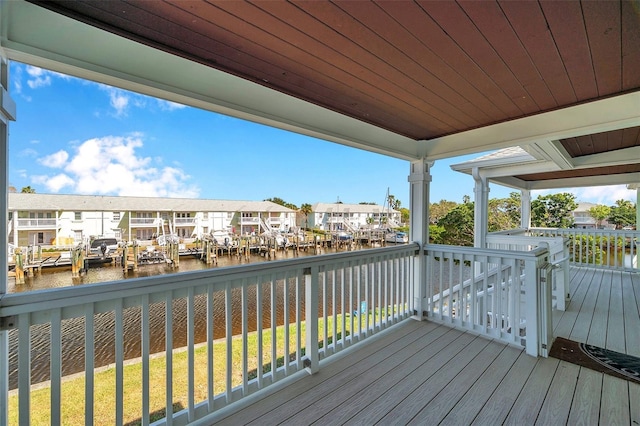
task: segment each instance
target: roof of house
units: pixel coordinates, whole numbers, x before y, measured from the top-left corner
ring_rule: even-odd
[[[386,212],[397,213],[396,210],[386,208],[382,206],[373,204],[356,204],[334,203],[323,203],[319,202],[312,205],[313,212],[320,213],[326,212],[359,213],[382,213]]]
[[[8,193],[8,207],[9,211],[24,210],[32,211],[45,210],[70,211],[137,211],[184,212],[293,212],[294,210],[269,201],[247,201],[175,198],[132,197],[81,195],[42,194],[26,193]]]

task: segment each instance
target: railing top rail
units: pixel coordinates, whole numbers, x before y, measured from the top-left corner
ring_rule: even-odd
[[[506,230],[492,232],[488,233],[489,236],[494,235],[522,235],[526,233],[528,229],[520,228],[516,228],[512,229]]]
[[[552,228],[532,227],[527,231],[548,231],[561,233],[568,234],[604,234],[623,235],[630,236],[628,235],[640,236],[640,231],[636,230],[608,229],[590,229],[568,228]]]
[[[136,296],[211,284],[222,283],[263,275],[289,273],[302,268],[342,263],[370,258],[398,255],[413,255],[419,252],[419,244],[414,243],[403,245],[346,252],[309,256],[292,259],[284,259],[245,265],[237,265],[197,271],[189,271],[166,275],[137,278],[78,286],[39,290],[29,292],[5,294],[0,299],[0,318],[25,312],[32,312],[45,309],[62,308],[88,302],[95,302]]]
[[[444,252],[449,252],[472,255],[489,256],[497,256],[507,258],[515,258],[525,260],[536,260],[548,254],[548,248],[543,246],[537,247],[529,251],[517,251],[494,249],[470,247],[454,246],[435,244],[425,244],[424,248],[427,252],[431,251]]]

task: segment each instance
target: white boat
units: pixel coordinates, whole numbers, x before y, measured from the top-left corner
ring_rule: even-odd
[[[173,234],[170,234],[166,235],[159,235],[156,241],[159,246],[164,246],[169,243],[173,243],[175,244],[179,243],[180,239],[177,235]]]
[[[233,246],[237,243],[234,239],[232,234],[227,231],[222,230],[220,231],[215,231],[211,232],[211,236],[213,240],[217,245],[222,246]]]
[[[386,242],[402,244],[403,243],[408,243],[409,239],[408,238],[408,234],[405,232],[397,231],[393,231],[391,232],[387,232],[385,235],[385,240]]]

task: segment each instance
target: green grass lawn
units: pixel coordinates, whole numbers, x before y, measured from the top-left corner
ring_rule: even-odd
[[[94,419],[96,425],[111,425],[115,423],[115,368],[108,368],[97,371],[94,377]],[[141,418],[142,396],[141,378],[142,374],[142,362],[131,362],[124,366],[124,424],[138,424]],[[62,405],[62,424],[76,425],[84,424],[85,387],[85,378],[83,376],[63,380],[61,395]],[[155,416],[152,421],[165,417],[165,407],[166,357],[162,355],[152,357],[149,370],[150,380],[150,410]],[[174,410],[178,411],[188,405],[187,394],[188,367],[186,350],[175,350],[173,357],[173,392]],[[31,425],[50,425],[50,387],[42,387],[31,392]],[[207,345],[199,345],[195,351],[195,403],[205,401],[207,397]],[[214,342],[214,392],[218,394],[226,391],[226,339]],[[242,340],[239,336],[232,339],[232,387],[242,384]],[[289,326],[290,337],[288,354],[284,352],[285,325],[276,328],[277,354],[281,364],[286,356],[295,352],[297,326],[294,324]],[[247,357],[248,371],[257,370],[258,366],[257,354],[258,342],[258,333],[251,333],[247,338],[248,353]],[[18,425],[18,398],[16,394],[9,397],[9,425]],[[272,335],[271,330],[264,330],[263,335],[263,362],[270,364],[271,345]],[[342,323],[341,316],[337,318],[337,336],[351,333],[351,320],[347,315],[345,331],[341,329]],[[330,337],[333,331],[333,320],[329,317],[327,324]],[[305,326],[302,322],[301,331],[301,343],[305,343]],[[323,336],[324,322],[322,318],[318,321],[320,330],[319,336]],[[366,316],[358,316],[364,329]],[[264,366],[263,371],[267,371],[270,366]],[[370,313],[369,317],[370,325],[373,320]],[[357,333],[357,321],[353,324]]]

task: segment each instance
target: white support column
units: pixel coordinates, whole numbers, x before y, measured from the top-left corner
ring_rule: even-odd
[[[527,189],[523,189],[521,192],[521,222],[520,227],[523,229],[529,229],[531,226],[531,191]]]
[[[0,173],[0,181],[1,191],[3,195],[0,199],[0,223],[2,239],[4,250],[0,250],[2,254],[0,260],[0,302],[8,290],[8,258],[7,254],[8,248],[8,235],[7,231],[8,217],[8,188],[9,184],[8,175],[8,129],[9,121],[15,120],[16,114],[16,105],[9,95],[8,90],[9,72],[8,68],[9,64],[4,56],[4,52],[0,51],[0,163],[3,167]],[[8,331],[4,330],[4,321],[0,317],[0,425],[8,425],[9,354]]]
[[[488,231],[488,201],[489,187],[486,179],[477,168],[474,168],[472,173],[475,181],[474,200],[474,247],[482,248],[486,248],[486,239]]]
[[[640,184],[636,189],[637,194],[636,197],[636,230],[640,230]]]
[[[410,222],[410,234],[409,238],[411,242],[416,242],[422,247],[429,242],[429,191],[431,179],[430,170],[434,162],[429,162],[425,159],[421,159],[410,163],[410,172],[408,179],[410,186],[410,209],[411,213]],[[418,318],[423,318],[424,314],[427,310],[427,268],[425,256],[420,255],[416,258],[413,271],[414,297],[414,311],[416,311]]]

